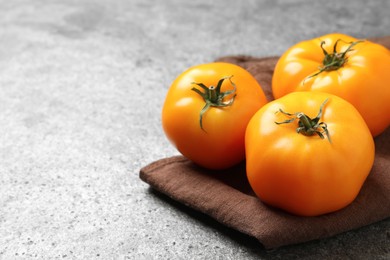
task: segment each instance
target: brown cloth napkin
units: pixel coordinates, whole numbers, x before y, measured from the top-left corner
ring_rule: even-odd
[[[336,212],[316,217],[299,217],[265,205],[255,197],[247,181],[244,163],[230,169],[222,171],[216,171],[206,170],[194,164],[182,156],[161,159],[146,166],[140,170],[140,178],[153,188],[167,195],[178,202],[209,215],[220,223],[256,238],[268,249],[332,236],[343,232],[361,227],[390,217],[390,127],[375,139],[376,151],[374,166],[360,193],[354,202],[345,208]],[[273,100],[271,90],[271,79],[278,57],[264,58],[257,58],[246,56],[230,56],[221,58],[218,60],[240,65],[254,75],[264,89],[269,100]],[[381,38],[369,39],[390,48],[390,36]]]

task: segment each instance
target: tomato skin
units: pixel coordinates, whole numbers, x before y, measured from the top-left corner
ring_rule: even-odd
[[[253,116],[248,125],[246,133],[246,159],[248,180],[256,195],[265,203],[297,215],[306,216],[316,216],[336,211],[350,204],[358,194],[373,165],[375,148],[373,138],[366,124],[358,111],[348,102],[334,95],[318,92],[293,92],[277,100],[272,101],[264,106]],[[324,107],[321,121],[326,122],[331,142],[327,138],[321,139],[318,135],[306,136],[296,132],[297,122],[278,125],[274,122],[280,122],[287,119],[285,115],[277,111],[281,109],[289,113],[302,112],[312,118],[317,115],[319,107],[328,97],[329,99]]]
[[[255,112],[267,102],[264,92],[254,77],[244,69],[234,64],[219,62],[198,65],[188,69],[176,78],[168,91],[162,111],[162,121],[163,129],[167,137],[180,153],[200,166],[211,169],[223,169],[228,168],[244,160],[245,156],[245,130],[248,122]],[[203,114],[203,130],[200,126],[200,112],[205,105],[204,99],[190,88],[196,87],[193,82],[202,83],[208,87],[215,86],[220,79],[229,75],[236,86],[236,94],[232,106],[222,107],[211,107]],[[228,79],[222,83],[221,91],[226,91],[234,88]],[[233,98],[230,94],[227,99]]]
[[[381,45],[368,41],[361,42],[353,46],[351,51],[346,54],[347,59],[345,64],[337,70],[324,71],[313,77],[308,77],[319,71],[325,56],[320,46],[322,41],[325,41],[324,48],[328,53],[333,53],[333,47],[337,40],[342,39],[337,45],[337,52],[342,52],[346,50],[351,42],[358,41],[355,38],[341,34],[336,33],[326,35],[310,40],[301,42],[293,46],[284,53],[279,60],[275,68],[272,84],[272,90],[275,98],[279,98],[289,93],[296,91],[318,91],[330,93],[341,97],[348,101],[355,106],[362,115],[370,129],[373,136],[376,136],[383,132],[390,124],[390,51]]]

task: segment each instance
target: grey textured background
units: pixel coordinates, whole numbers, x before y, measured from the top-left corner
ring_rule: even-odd
[[[390,219],[327,239],[266,251],[254,240],[219,224],[207,217],[182,206],[153,191],[138,178],[139,169],[154,160],[178,154],[167,141],[161,129],[160,112],[167,89],[176,76],[190,66],[211,61],[220,56],[238,54],[261,56],[279,55],[291,45],[299,41],[335,31],[363,38],[390,35],[390,1],[341,1],[337,0],[319,1],[263,1],[245,0],[241,1],[119,0],[18,0],[12,1],[0,0],[0,259],[51,259],[55,258],[86,259],[249,259],[294,258],[317,259],[390,259]]]

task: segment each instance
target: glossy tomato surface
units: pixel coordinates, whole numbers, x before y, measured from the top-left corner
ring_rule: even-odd
[[[253,76],[244,69],[236,65],[228,63],[216,62],[195,66],[182,73],[172,84],[167,94],[162,111],[162,124],[166,135],[171,142],[183,155],[199,165],[211,169],[222,169],[230,167],[244,160],[245,156],[245,129],[250,119],[267,101],[262,89]],[[208,88],[212,86],[216,87],[222,78],[221,92],[234,92],[224,97],[221,103],[229,105],[221,107],[210,106],[200,117],[202,109],[206,106],[206,101],[198,92],[206,92],[198,84],[202,84]],[[193,88],[198,89],[197,93]]]
[[[334,95],[318,92],[294,92],[271,102],[262,107],[253,117],[248,125],[246,133],[246,153],[247,175],[250,185],[258,197],[265,203],[297,215],[308,216],[315,216],[336,211],[350,204],[357,196],[373,165],[375,148],[373,138],[365,122],[357,110],[348,102]],[[309,136],[297,132],[298,119],[292,121],[299,111],[311,118],[316,118],[323,103],[322,114],[319,121],[323,138],[316,134]],[[275,124],[286,121],[290,119],[290,123]],[[324,131],[326,126],[328,136]]]
[[[365,40],[360,40],[346,35],[334,33],[310,40],[301,42],[293,46],[282,55],[277,64],[273,75],[272,88],[274,97],[278,98],[295,91],[319,91],[334,94],[343,98],[355,106],[362,115],[369,127],[373,136],[377,136],[385,130],[390,124],[390,51],[381,45]],[[329,54],[326,61],[324,51]],[[328,63],[326,67],[323,62]],[[337,54],[340,59],[337,61]]]

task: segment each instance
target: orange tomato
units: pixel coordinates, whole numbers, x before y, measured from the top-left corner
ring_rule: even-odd
[[[272,84],[273,97],[278,98],[295,91],[319,91],[334,94],[343,98],[355,106],[365,120],[373,136],[377,136],[385,130],[390,124],[390,51],[384,47],[366,40],[361,41],[349,36],[341,34],[330,34],[310,40],[301,42],[293,46],[282,55],[275,68]]]
[[[357,196],[373,165],[375,148],[373,138],[365,122],[355,107],[343,99],[334,95],[320,92],[294,92],[267,104],[258,111],[249,122],[246,133],[246,155],[247,175],[250,185],[258,197],[265,203],[297,215],[308,216],[315,216],[336,211],[350,204]]]
[[[201,166],[211,169],[222,169],[230,167],[244,160],[245,156],[245,143],[244,139],[246,126],[250,119],[257,110],[267,102],[262,89],[254,77],[244,69],[236,65],[222,62],[216,62],[195,66],[182,73],[172,84],[167,94],[162,111],[162,123],[165,134],[171,142],[183,155]]]

